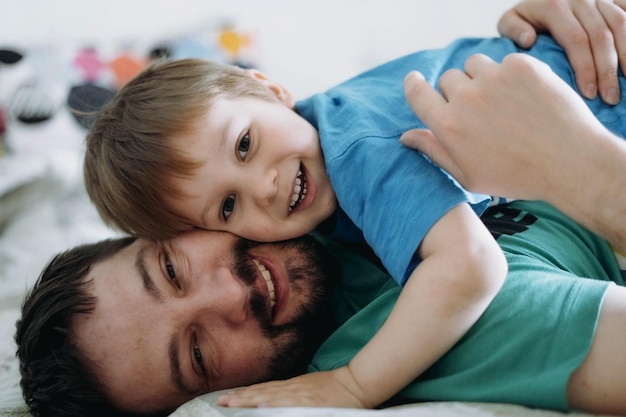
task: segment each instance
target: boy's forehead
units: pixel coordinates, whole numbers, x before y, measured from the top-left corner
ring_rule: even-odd
[[[230,115],[228,112],[220,110],[221,104],[215,103],[205,112],[194,118],[181,129],[170,133],[167,138],[170,147],[174,148],[186,158],[190,158],[194,161],[198,156],[195,150],[189,147],[193,145],[203,145],[210,141],[212,147],[220,148],[225,146],[225,142],[229,135],[233,133],[233,119],[236,115]]]

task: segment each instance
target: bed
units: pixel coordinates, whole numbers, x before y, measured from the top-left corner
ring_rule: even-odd
[[[72,114],[67,107],[76,107],[86,110],[96,108],[153,55],[166,53],[173,57],[201,56],[252,66],[259,57],[260,45],[250,41],[250,34],[215,24],[165,39],[152,39],[148,42],[132,42],[103,47],[68,42],[15,48],[0,45],[0,385],[0,417],[29,416],[19,388],[19,374],[13,337],[22,299],[44,266],[58,251],[80,244],[117,235],[102,223],[87,197],[82,180],[82,142],[85,132],[85,120]],[[173,413],[173,417],[262,417],[269,416],[394,417],[414,416],[451,417],[461,416],[546,417],[562,415],[551,411],[530,409],[516,405],[450,402],[409,404],[380,410],[360,410],[327,408],[227,409],[216,405],[217,394],[213,393],[192,400]],[[403,51],[383,44],[362,24],[360,32],[351,34],[346,40],[360,46],[367,42],[367,49],[342,50],[343,56],[359,62],[326,79],[317,79],[317,83],[330,84],[386,58],[373,52],[384,47],[388,55],[396,56]],[[290,21],[292,25],[311,24],[310,11],[299,9],[302,19]],[[294,93],[301,96],[318,87],[314,81]],[[278,64],[268,71],[285,80]],[[266,59],[276,58],[266,48],[263,52]],[[276,24],[280,17],[267,11],[265,17],[273,16]],[[492,27],[497,19],[489,17]],[[573,412],[571,416],[587,416]]]

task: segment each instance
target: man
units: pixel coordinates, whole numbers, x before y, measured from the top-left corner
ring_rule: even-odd
[[[321,371],[344,365],[372,336],[385,319],[401,290],[388,276],[359,257],[331,244],[332,253],[341,261],[341,277],[330,298],[319,290],[330,264],[320,255],[309,255],[318,245],[307,239],[303,243],[251,244],[221,232],[194,231],[166,242],[126,239],[75,249],[53,260],[27,299],[16,336],[25,396],[35,415],[109,415],[116,413],[158,414],[168,412],[197,394],[296,374],[323,340],[307,370]],[[626,293],[622,278],[608,244],[544,203],[518,202],[490,210],[483,218],[507,256],[510,271],[503,288],[482,317],[450,352],[399,394],[409,400],[454,400],[507,402],[559,410],[578,409],[601,413],[626,412],[620,387],[626,382],[626,363],[616,361],[626,340],[626,333],[620,331],[626,310]],[[325,307],[332,300],[335,332],[326,339],[328,320]],[[325,265],[320,272],[315,265]]]

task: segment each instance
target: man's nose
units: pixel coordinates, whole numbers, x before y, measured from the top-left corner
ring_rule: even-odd
[[[194,315],[213,321],[218,320],[235,325],[241,324],[251,317],[249,295],[251,290],[238,279],[229,267],[220,267],[205,276],[196,276],[187,300],[183,300],[185,310]]]

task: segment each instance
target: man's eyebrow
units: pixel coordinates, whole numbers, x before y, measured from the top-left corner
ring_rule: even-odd
[[[148,247],[147,245],[138,251],[135,262],[135,266],[137,273],[141,276],[144,288],[147,293],[158,302],[163,302],[163,297],[161,293],[155,284],[152,278],[148,272],[145,266],[145,260]]]
[[[199,390],[187,384],[183,377],[181,369],[178,345],[179,333],[172,334],[169,344],[169,354],[171,374],[171,378],[173,383],[177,388],[180,391],[190,396],[196,396],[200,394]]]

